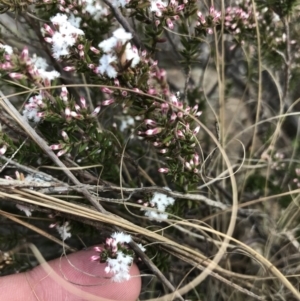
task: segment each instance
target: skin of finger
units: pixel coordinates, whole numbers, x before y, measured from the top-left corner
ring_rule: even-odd
[[[99,301],[104,298],[110,300],[133,301],[138,298],[141,288],[141,280],[139,271],[136,265],[132,265],[130,270],[131,280],[120,283],[115,283],[110,280],[110,274],[106,274],[104,270],[105,264],[90,261],[90,257],[96,253],[92,250],[85,250],[49,262],[50,267],[58,274],[54,277],[50,277],[49,272],[45,271],[44,266],[39,266],[29,272],[0,278],[0,300],[17,301],[21,300],[26,301],[40,300],[47,301],[69,300],[73,301],[90,300],[85,295],[84,291],[99,297]],[[75,288],[79,289],[82,293],[72,293],[64,289],[63,279],[72,284]]]

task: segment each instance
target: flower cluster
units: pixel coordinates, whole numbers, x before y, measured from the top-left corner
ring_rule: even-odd
[[[66,221],[67,222],[59,223],[59,222],[52,224],[48,227],[53,228],[55,227],[61,237],[63,241],[69,238],[71,238],[72,235],[70,231],[71,229],[71,227],[70,222]]]
[[[105,54],[100,58],[99,63],[97,70],[101,75],[106,74],[110,78],[115,78],[118,73],[115,66],[112,65],[118,65],[118,60],[123,67],[130,61],[130,67],[133,68],[140,62],[140,59],[137,48],[131,45],[129,42],[132,38],[132,34],[126,32],[123,28],[119,28],[113,32],[113,36],[108,39],[103,41],[98,45]]]
[[[158,0],[151,0],[150,2],[150,6],[149,8],[150,12],[155,13],[156,20],[154,25],[159,26],[157,25],[162,24],[163,19],[170,30],[174,29],[174,23],[172,23],[180,18],[180,12],[185,9],[185,4],[179,4],[178,1],[172,0],[168,3],[164,1]],[[183,1],[186,3],[189,1]]]
[[[38,123],[43,115],[43,113],[39,112],[39,108],[40,110],[44,105],[43,101],[43,97],[41,94],[33,96],[29,99],[27,105],[26,103],[23,111],[23,115],[27,121],[31,121],[35,123]]]
[[[83,2],[83,6],[82,13],[88,12],[93,18],[93,19],[97,20],[107,15],[108,15],[108,11],[106,7],[103,7],[99,1],[97,0],[86,0]]]
[[[198,111],[198,107],[197,105],[192,108],[183,104],[174,94],[169,94],[169,102],[158,103],[154,103],[151,112],[151,118],[146,118],[144,121],[144,131],[139,131],[138,134],[150,141],[160,154],[164,156],[168,161],[171,168],[162,168],[158,170],[163,173],[169,172],[174,175],[184,167],[188,172],[191,171],[196,174],[200,171],[196,168],[200,165],[199,155],[195,154],[196,142],[196,136],[200,129],[199,125],[194,125],[195,123],[194,118],[198,118],[202,112]]]
[[[253,17],[252,9],[252,5],[248,5],[246,10],[239,7],[228,7],[225,12],[224,21],[224,25],[225,31],[229,32],[235,35],[239,34],[243,31],[251,30],[256,27],[255,20]],[[199,11],[197,12],[198,18],[196,25],[196,32],[203,34],[213,34],[213,28],[221,24],[222,17],[222,13],[213,6],[211,6],[209,10],[209,14],[205,15]]]
[[[53,30],[49,25],[45,24],[44,26],[45,32],[43,32],[49,35],[44,40],[52,45],[52,54],[54,58],[58,60],[65,56],[70,55],[72,47],[76,51],[75,45],[80,43],[79,37],[85,34],[83,31],[77,27],[79,24],[72,19],[70,20],[67,15],[63,14],[58,14],[50,19],[55,29]]]
[[[0,65],[0,71],[8,72],[9,77],[16,80],[19,80],[27,78],[31,79],[34,82],[42,82],[45,86],[49,86],[51,81],[60,77],[59,72],[55,71],[47,71],[49,66],[44,58],[36,56],[35,54],[31,57],[29,57],[28,47],[24,47],[20,55],[13,53],[11,47],[7,45],[2,45],[5,52],[2,61]]]
[[[111,280],[114,282],[119,282],[128,281],[130,278],[129,270],[133,262],[134,255],[133,250],[129,249],[128,245],[132,240],[131,236],[122,232],[116,232],[111,235],[111,237],[107,238],[103,247],[98,246],[93,249],[99,254],[97,255],[93,255],[91,258],[92,261],[97,261],[108,264],[107,265],[104,271],[108,274],[112,274]],[[145,251],[145,248],[139,244],[141,250]]]
[[[168,219],[168,213],[166,213],[166,210],[168,206],[172,206],[174,204],[175,200],[175,199],[166,195],[162,193],[155,192],[149,202],[143,203],[143,206],[146,207],[151,206],[149,207],[153,208],[152,210],[148,210],[144,208],[141,208],[142,211],[145,211],[145,216],[149,217],[150,220],[155,220],[159,222],[163,221]],[[138,203],[142,203],[144,201],[140,200],[139,199]],[[156,209],[158,210],[154,210],[154,208]]]

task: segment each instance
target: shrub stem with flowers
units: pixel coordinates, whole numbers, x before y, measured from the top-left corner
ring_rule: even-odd
[[[268,220],[259,207],[235,208],[255,198],[297,194],[299,172],[297,143],[283,155],[277,148],[297,137],[284,129],[285,118],[297,130],[291,111],[297,105],[300,58],[297,2],[293,0],[264,2],[244,0],[232,3],[189,0],[111,0],[12,1],[0,1],[2,14],[25,27],[17,28],[24,37],[20,43],[15,40],[16,35],[1,22],[0,65],[1,113],[0,149],[1,175],[10,184],[0,184],[1,199],[11,194],[16,206],[3,205],[3,210],[13,213],[16,208],[24,212],[31,224],[34,216],[51,221],[45,227],[56,229],[62,241],[78,244],[85,239],[91,244],[98,244],[90,260],[106,263],[105,271],[113,282],[122,282],[130,279],[129,268],[137,258],[142,270],[159,277],[148,297],[159,297],[162,289],[161,282],[173,294],[178,286],[178,298],[212,300],[231,294],[237,300],[245,294],[259,300],[280,290],[286,298],[300,297],[287,275],[292,272],[273,260],[278,251],[283,258],[289,256],[274,246],[287,243],[283,238],[273,243],[268,226],[261,228],[260,220],[280,225],[283,232],[290,227],[296,227],[298,215],[290,223],[275,214]],[[266,285],[253,281],[254,293],[245,282],[262,273],[250,257],[268,270],[271,265],[279,268],[271,275],[277,277],[275,291],[265,291]],[[241,132],[227,130],[233,123],[244,123],[238,110],[225,118],[227,106],[234,97],[242,100],[250,126]],[[53,163],[49,152],[54,152],[60,163],[76,177],[78,185]],[[46,155],[37,141],[29,137],[28,127],[32,127],[48,147]],[[209,264],[215,268],[205,282],[193,269],[206,270]],[[265,81],[276,81],[278,103],[273,104],[275,98]],[[96,201],[104,208],[96,220],[90,208]],[[290,199],[276,206],[278,213],[286,207],[292,212]],[[12,102],[23,117],[15,115],[4,103]],[[232,141],[240,141],[243,146],[230,155]],[[215,278],[223,284],[217,294],[212,286]],[[243,222],[252,231],[242,230],[234,224]],[[243,270],[236,257],[248,262],[248,268]],[[253,242],[263,241],[263,246],[269,253],[260,250]],[[281,162],[289,153],[295,158],[288,163]],[[277,120],[276,131],[268,122],[273,119]],[[185,76],[181,83],[176,76],[180,73]],[[234,254],[240,247],[246,255]],[[212,74],[207,81],[205,73],[212,70]],[[248,65],[244,74],[240,74],[244,64]],[[253,138],[248,132],[254,127]],[[206,92],[206,85],[214,87]],[[200,64],[201,73],[195,73]],[[267,130],[260,124],[269,124]]]

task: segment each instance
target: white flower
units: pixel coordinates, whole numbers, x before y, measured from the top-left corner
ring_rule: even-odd
[[[26,121],[30,121],[36,123],[37,123],[40,121],[40,117],[38,116],[39,104],[43,103],[42,102],[42,97],[40,94],[30,98],[24,109],[22,113]]]
[[[106,16],[108,15],[108,11],[107,8],[101,6],[99,2],[100,1],[90,0],[86,0],[85,3],[85,11],[86,11],[92,16],[94,20],[97,20],[104,16]]]
[[[132,241],[130,240],[132,240],[130,235],[126,234],[125,234],[122,232],[116,232],[112,234],[111,237],[114,238],[117,244],[120,243],[128,243]]]
[[[56,16],[50,18],[50,20],[53,24],[60,25],[67,22],[68,17],[67,15],[58,13],[57,15],[56,13]]]
[[[25,120],[31,121],[35,123],[38,123],[40,121],[40,117],[37,116],[38,111],[37,110],[36,108],[31,108],[33,109],[27,109],[23,110],[23,116],[27,119]]]
[[[133,258],[129,255],[125,255],[123,252],[119,251],[117,253],[117,258],[113,259],[112,258],[108,258],[106,262],[108,267],[104,270],[108,273],[112,273],[114,274],[112,278],[110,279],[114,282],[119,282],[128,281],[131,277],[129,273],[130,265],[132,264],[133,260]]]
[[[105,52],[107,53],[113,50],[113,49],[117,44],[117,39],[114,37],[112,37],[106,40],[103,40],[98,46]]]
[[[47,79],[51,81],[52,80],[60,77],[60,73],[54,70],[52,71],[46,71],[48,65],[45,59],[40,57],[37,57],[35,54],[32,59],[33,62],[35,67],[38,71],[38,72],[42,79]]]
[[[27,217],[29,217],[33,214],[30,212],[34,211],[34,210],[24,205],[16,204],[16,207],[20,210],[24,212]]]
[[[13,52],[13,48],[11,46],[7,45],[0,44],[0,49],[4,49],[5,53],[9,55],[11,55]]]
[[[72,236],[70,232],[69,232],[71,228],[71,225],[70,227],[69,222],[66,222],[61,226],[56,225],[56,228],[61,237],[63,241],[71,237]]]
[[[142,207],[141,210],[145,211],[145,216],[148,216],[150,220],[155,220],[160,222],[160,221],[168,219],[168,215],[165,211],[167,207],[173,205],[175,201],[175,199],[166,195],[162,193],[155,192],[152,197],[152,199],[148,202],[157,208],[157,211],[153,210],[146,210]]]
[[[161,222],[163,220],[167,220],[168,218],[168,214],[166,213],[159,213],[155,211],[151,210],[146,210],[145,215],[145,216],[149,217],[150,220],[157,220],[155,221]]]
[[[113,32],[113,36],[107,39],[102,41],[98,46],[99,47],[106,53],[112,52],[116,46],[117,46],[118,42],[122,44],[123,45],[128,41],[132,39],[132,34],[127,32],[122,28],[119,28]]]
[[[57,26],[58,26],[58,31],[55,32],[52,37],[52,45],[53,57],[57,59],[58,59],[62,56],[66,56],[69,55],[69,47],[72,47],[76,42],[79,35],[84,35],[84,33],[81,29],[77,28],[70,23],[67,16],[62,14],[57,14],[57,15],[53,17],[50,19],[53,24]]]
[[[106,73],[108,77],[113,78],[114,78],[117,76],[117,72],[114,67],[110,65],[112,63],[116,61],[116,56],[113,56],[109,54],[106,54],[101,57],[99,61],[100,65],[98,67],[98,71],[101,75],[102,74]]]
[[[151,12],[156,12],[160,13],[161,11],[161,7],[167,7],[167,4],[164,2],[160,0],[151,0],[150,9]]]
[[[137,244],[137,245],[141,250],[141,251],[145,252],[146,250],[146,248],[141,244]]]
[[[73,14],[71,14],[68,19],[68,22],[73,26],[77,28],[80,28],[80,23],[82,19],[79,17],[77,17]]]
[[[126,46],[125,53],[126,58],[128,61],[132,60],[131,65],[132,69],[133,68],[140,62],[140,58],[138,54],[138,50],[136,48],[132,48],[130,43],[129,42]]]
[[[113,36],[119,41],[121,41],[122,45],[123,45],[128,41],[132,39],[132,34],[125,31],[124,28],[121,27],[119,28],[113,32]]]
[[[134,126],[135,122],[135,120],[130,116],[123,116],[120,127],[120,131],[123,132],[124,132],[124,130],[131,126]]]

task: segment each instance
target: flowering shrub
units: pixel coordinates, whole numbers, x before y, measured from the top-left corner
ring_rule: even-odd
[[[143,288],[146,297],[157,298],[161,295],[161,283],[181,300],[228,300],[228,293],[238,300],[246,294],[259,301],[280,291],[283,298],[300,298],[293,281],[284,276],[297,272],[283,265],[277,257],[284,258],[290,267],[295,250],[285,253],[285,244],[297,245],[296,231],[299,217],[296,213],[289,222],[287,215],[296,210],[299,181],[298,111],[300,62],[298,13],[296,1],[269,1],[203,2],[195,0],[110,0],[1,1],[1,10],[12,24],[16,21],[19,37],[1,21],[0,61],[1,105],[0,158],[1,164],[0,197],[14,201],[0,208],[10,213],[25,214],[29,224],[36,223],[35,218],[43,220],[45,232],[56,229],[64,245],[98,244],[90,260],[106,263],[105,271],[113,282],[129,281],[130,267],[136,261],[148,274],[157,276],[150,293],[146,283]],[[253,280],[262,270],[271,272],[276,279],[274,286]],[[274,205],[256,205],[271,199],[281,200]],[[210,275],[202,285],[205,274],[198,275],[193,269],[199,269]],[[215,290],[214,278],[222,283],[221,289]],[[6,249],[14,247],[13,240],[2,239],[11,242]],[[30,268],[29,262],[17,270]],[[281,233],[276,239],[272,235],[277,231]],[[6,273],[12,272],[12,262]]]

